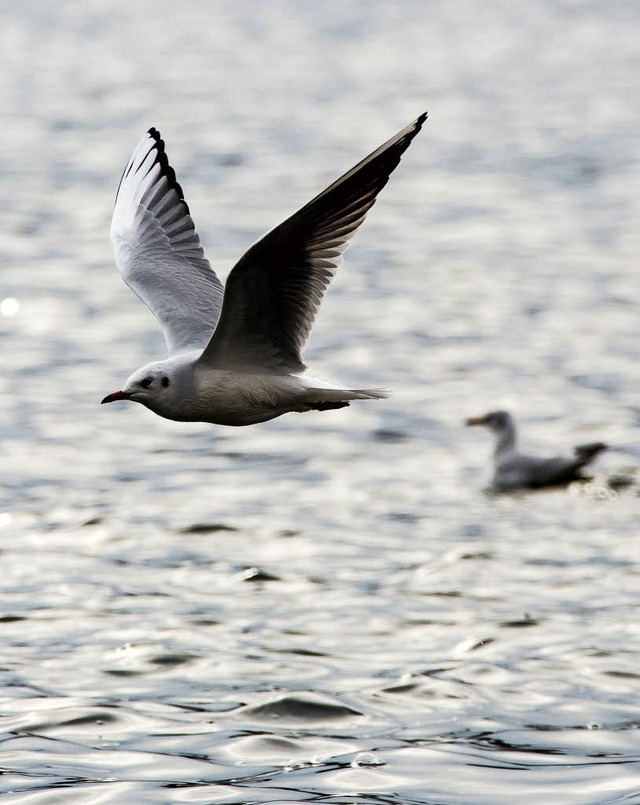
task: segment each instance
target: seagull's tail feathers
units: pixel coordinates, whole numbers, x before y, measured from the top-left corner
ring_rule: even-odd
[[[582,445],[579,445],[574,448],[574,452],[579,462],[578,466],[584,466],[592,461],[594,458],[609,447],[603,442],[596,442]]]
[[[386,399],[391,395],[388,389],[355,389],[328,387],[321,386],[316,388],[312,387],[307,387],[305,395],[304,404],[306,410],[330,410],[345,407],[353,400],[363,400]]]
[[[387,389],[379,388],[377,389],[349,389],[345,392],[349,395],[348,399],[386,399],[390,397],[392,393]]]
[[[599,454],[608,448],[607,444],[600,442],[594,442],[574,447],[575,458],[567,465],[564,472],[561,472],[558,477],[564,483],[574,481],[587,481],[592,480],[592,477],[582,472]]]

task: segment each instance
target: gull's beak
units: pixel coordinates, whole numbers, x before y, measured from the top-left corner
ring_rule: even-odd
[[[115,401],[124,400],[128,400],[132,396],[128,393],[123,391],[117,391],[113,393],[106,396],[101,402],[101,404],[110,403]]]
[[[473,426],[482,425],[486,424],[486,416],[480,417],[472,417],[468,418],[465,422],[466,426]]]

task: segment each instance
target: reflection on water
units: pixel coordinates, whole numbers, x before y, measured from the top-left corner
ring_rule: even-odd
[[[110,5],[9,3],[0,10],[5,68],[0,83],[5,120],[0,148],[3,222],[0,315],[2,354],[0,503],[3,771],[0,792],[14,802],[351,803],[614,803],[640,800],[637,484],[638,352],[638,11],[631,4],[544,2],[513,13],[498,3],[296,4],[288,1]],[[119,171],[142,131],[155,124],[164,134],[209,256],[222,276],[249,244],[426,107],[431,118],[360,231],[323,305],[307,353],[319,373],[353,385],[390,386],[393,399],[328,413],[295,415],[244,430],[168,423],[135,406],[101,409],[98,403],[132,369],[164,353],[156,323],[118,278],[106,234]],[[528,495],[486,496],[490,446],[464,430],[464,417],[496,407],[511,407],[544,453],[599,439],[611,444],[591,485]]]

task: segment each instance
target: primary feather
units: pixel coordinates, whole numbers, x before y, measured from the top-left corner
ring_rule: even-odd
[[[204,348],[215,328],[222,304],[223,287],[204,255],[197,233],[181,188],[166,156],[164,143],[156,129],[151,128],[138,144],[123,174],[118,188],[111,229],[111,235],[117,265],[125,281],[150,309],[160,323],[170,355],[189,349]]]

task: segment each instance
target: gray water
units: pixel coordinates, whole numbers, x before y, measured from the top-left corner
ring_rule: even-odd
[[[328,2],[195,0],[182,3],[8,0],[0,6],[1,397],[0,544],[1,797],[13,803],[324,803],[417,805],[640,803],[640,547],[637,527],[640,403],[639,341],[640,5],[622,0]],[[223,277],[246,247],[426,108],[431,116],[355,239],[323,305],[305,356],[314,374],[354,385],[389,386],[392,399],[325,413],[294,414],[246,430],[170,423],[135,405],[99,405],[136,367],[165,354],[153,317],[122,283],[113,264],[108,232],[116,181],[136,141],[151,124],[161,129],[211,262]],[[551,453],[590,440],[609,442],[591,484],[543,493],[497,497],[486,494],[491,448],[489,434],[463,428],[463,419],[499,406],[515,412],[530,448]],[[632,483],[614,490],[608,481],[621,477]]]

